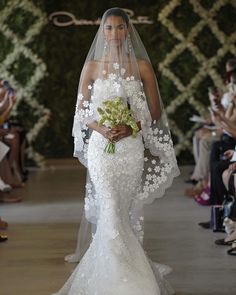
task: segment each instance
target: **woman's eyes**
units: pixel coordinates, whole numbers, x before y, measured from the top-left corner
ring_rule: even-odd
[[[108,30],[112,30],[113,29],[112,26],[108,26],[104,29]],[[124,28],[123,24],[122,26],[118,26],[119,31],[120,30],[123,30]]]

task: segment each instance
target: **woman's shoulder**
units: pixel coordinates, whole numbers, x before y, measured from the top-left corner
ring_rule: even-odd
[[[93,60],[85,62],[84,67],[85,68],[87,69],[85,70],[92,69],[94,70],[97,66],[98,65],[96,60]]]
[[[88,79],[92,79],[93,80],[96,74],[98,67],[98,63],[94,60],[90,61],[85,62],[83,69],[83,73]]]
[[[96,72],[96,71],[101,65],[102,61],[100,60],[92,60],[85,62],[84,67],[84,69],[88,70],[86,71],[91,71]]]
[[[139,73],[140,71],[141,76],[143,76],[149,73],[153,72],[152,66],[150,62],[147,60],[141,59],[137,59],[137,63],[139,68]]]
[[[97,61],[95,58],[94,60],[90,60],[85,62],[86,65],[95,66],[97,66],[101,64],[102,63],[106,62],[107,61],[97,59]]]

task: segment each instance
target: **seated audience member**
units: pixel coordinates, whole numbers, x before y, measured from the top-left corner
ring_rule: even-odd
[[[9,203],[21,202],[22,198],[13,196],[11,192],[12,188],[12,186],[8,184],[12,182],[12,177],[7,157],[7,154],[9,150],[9,147],[4,143],[0,140],[0,198],[0,202]],[[4,135],[5,130],[0,129],[0,139],[2,135]]]
[[[9,147],[0,140],[0,163],[1,163],[1,162],[5,157],[9,150]],[[3,192],[11,191],[12,187],[9,184],[5,183],[1,176],[2,176],[3,172],[2,174],[0,170],[0,191]],[[5,130],[4,129],[0,129],[0,139],[1,139],[2,136],[6,134]]]
[[[199,196],[203,192],[204,195],[209,195],[210,191],[209,185],[210,167],[210,157],[211,151],[213,144],[221,139],[223,132],[221,127],[213,129],[213,121],[211,120],[212,125],[204,126],[195,132],[195,137],[198,137],[198,141],[199,145],[198,149],[199,151],[199,156],[193,173],[190,179],[198,183],[191,189],[187,189],[185,192],[186,196],[195,197],[196,200],[200,199]],[[229,116],[230,102],[232,97],[230,91],[225,93],[221,99],[219,93],[217,90],[211,88],[209,91],[209,97],[211,105],[211,109],[216,111],[219,110],[223,112],[229,113],[225,116]],[[232,74],[236,69],[236,59],[229,59],[226,64],[226,71],[227,75],[231,78]],[[235,120],[232,116],[230,120]]]
[[[223,182],[228,193],[228,194],[234,198],[236,198],[236,162],[236,151],[234,150],[229,150],[227,152],[233,163],[229,165],[228,169],[223,172]],[[231,209],[230,216],[224,220],[224,222],[226,234],[225,238],[221,239],[217,239],[214,244],[220,245],[224,245],[229,246],[236,242],[236,203],[234,203]],[[227,250],[228,254],[230,254],[233,252],[236,256],[236,252],[235,245],[233,249]]]
[[[234,149],[236,145],[236,135],[235,131],[236,123],[236,92],[233,91],[233,89],[230,89],[230,100],[229,106],[226,112],[218,111],[214,112],[213,116],[214,122],[223,130],[223,134],[220,141],[214,143],[212,147],[210,158],[211,171],[210,178],[211,176],[210,185],[211,185],[210,200],[212,205],[222,204],[226,191],[222,179],[222,175],[224,170],[228,168],[230,161],[227,157],[227,154],[224,154],[227,150]],[[236,73],[232,73],[231,77],[231,81],[229,84],[229,89],[232,85],[236,85]]]
[[[17,148],[17,133],[12,132],[6,125],[7,120],[15,102],[15,93],[9,85],[6,87],[6,83],[1,79],[0,84],[0,202],[8,202],[6,203],[18,202],[22,200],[20,197],[15,197],[10,193],[13,188],[17,187],[21,187],[22,181],[16,181],[15,173],[13,173],[15,165],[15,159],[18,151]]]
[[[214,112],[213,116],[214,122],[224,130],[224,134],[226,137],[226,139],[216,143],[216,147],[212,149],[211,162],[210,161],[211,169],[211,177],[210,188],[211,186],[210,195],[210,201],[212,205],[221,205],[228,194],[226,187],[224,184],[222,176],[235,159],[233,156],[233,152],[236,147],[236,106],[235,108],[236,102],[236,74],[233,74],[231,78],[231,83],[229,84],[231,95],[231,99],[230,103],[229,108],[226,113],[219,110]],[[209,221],[198,224],[205,228],[209,228],[210,226]]]
[[[3,137],[2,141],[6,143],[10,148],[8,157],[10,166],[13,174],[15,178],[15,182],[14,186],[21,187],[23,186],[23,182],[27,179],[27,172],[24,168],[23,162],[24,156],[24,152],[26,140],[25,132],[23,128],[14,122],[14,125],[9,119],[9,115],[16,100],[16,92],[12,89],[7,81],[2,80],[0,84],[0,120],[1,120],[0,124],[8,133]]]

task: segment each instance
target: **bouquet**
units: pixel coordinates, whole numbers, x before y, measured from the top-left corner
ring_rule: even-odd
[[[132,112],[123,102],[121,97],[117,97],[111,100],[107,100],[103,102],[104,108],[104,109],[100,108],[100,107],[96,109],[101,117],[98,123],[100,125],[104,124],[105,122],[108,123],[109,127],[112,128],[118,125],[127,125],[131,127],[133,132],[132,131],[132,136],[136,138],[137,132],[138,134],[139,129],[133,116]],[[111,141],[106,146],[104,151],[108,153],[113,154],[115,153],[115,143]]]

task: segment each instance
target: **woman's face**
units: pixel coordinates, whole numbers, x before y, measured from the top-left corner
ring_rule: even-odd
[[[126,24],[122,17],[118,16],[108,16],[105,22],[103,29],[105,38],[110,46],[121,46],[124,41],[125,41],[128,31],[128,29]]]
[[[226,69],[225,78],[225,83],[227,84],[231,82],[231,80],[232,72],[235,71],[235,67],[234,67],[228,63],[226,63],[225,71]]]

